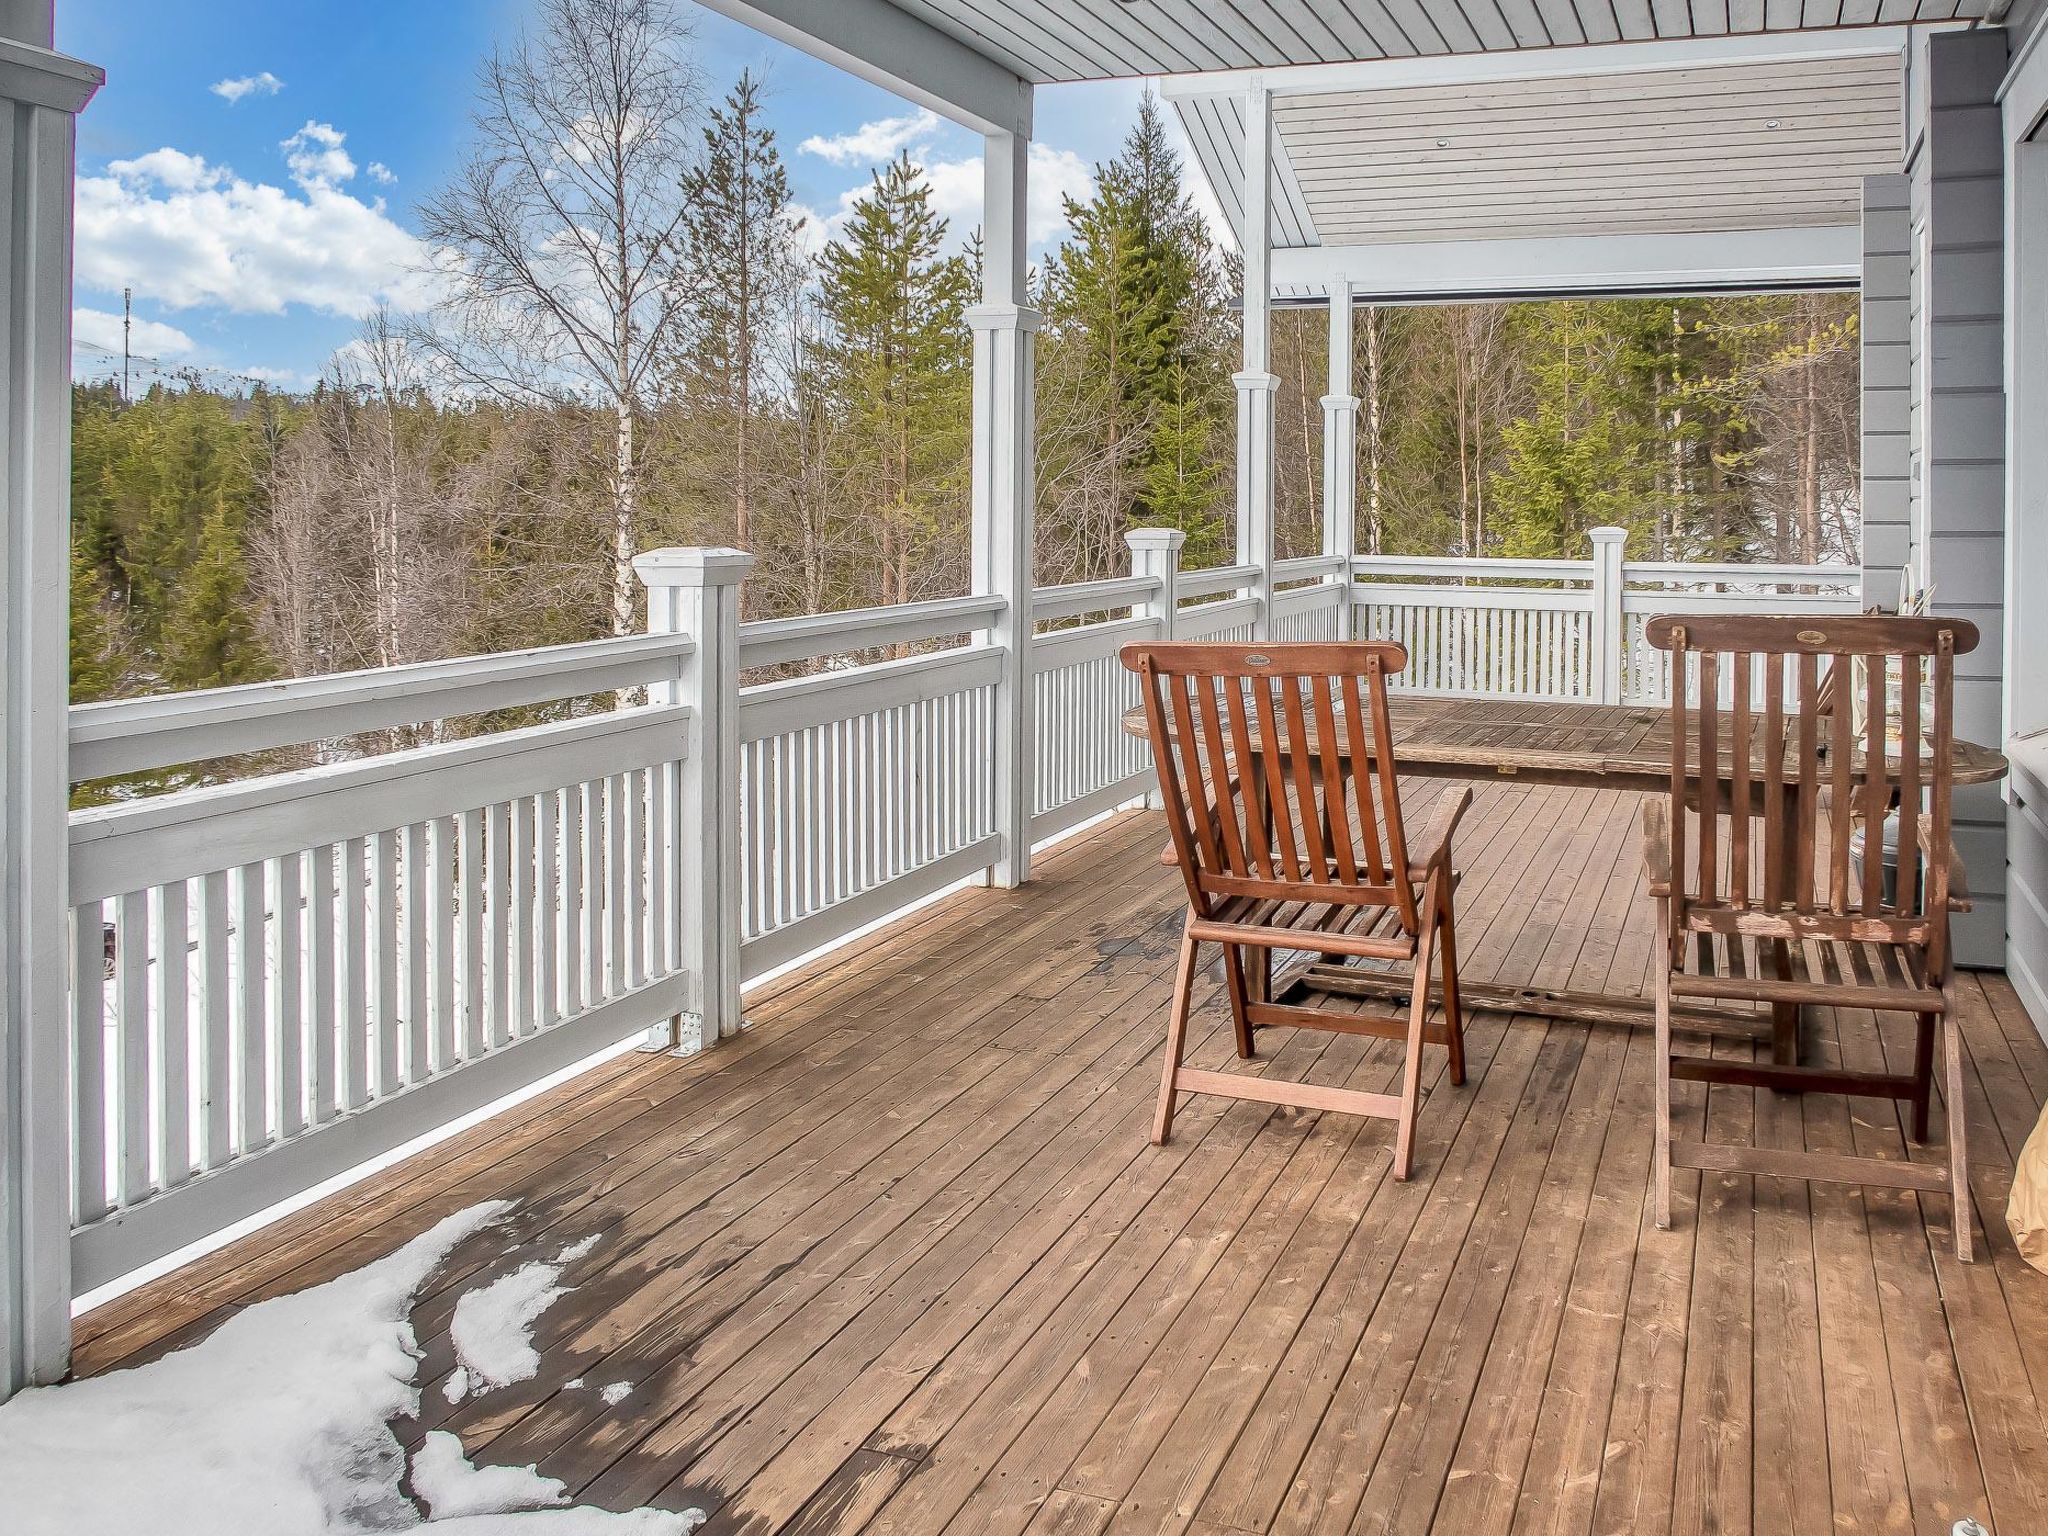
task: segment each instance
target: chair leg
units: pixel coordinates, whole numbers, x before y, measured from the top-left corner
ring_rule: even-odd
[[[1653,1153],[1653,1218],[1659,1230],[1671,1227],[1671,1001],[1669,946],[1670,909],[1668,900],[1659,901],[1660,958],[1657,969],[1655,999],[1655,1119]]]
[[[1177,1091],[1176,1080],[1184,1049],[1194,976],[1197,941],[1184,930],[1179,954],[1173,998],[1171,1002],[1160,1096],[1152,1139],[1155,1145],[1165,1145],[1170,1135]]]
[[[1973,1260],[1972,1210],[1968,1182],[1968,1154],[1959,1022],[1952,1006],[1943,1023],[1944,1051],[1944,1091],[1955,1248],[1958,1259],[1966,1263]]]
[[[1453,1085],[1462,1086],[1466,1080],[1462,1009],[1458,980],[1453,886],[1447,878],[1440,888],[1440,922],[1441,966],[1450,1078]]]
[[[1410,1013],[1393,1166],[1394,1178],[1405,1181],[1412,1173],[1414,1135],[1419,1106],[1424,1024],[1429,1006],[1428,978],[1434,956],[1437,924],[1437,908],[1434,899],[1424,900],[1421,929],[1418,936],[1414,975],[1410,991]]]
[[[1249,998],[1242,947],[1233,945],[1222,945],[1226,989],[1232,1011],[1236,1050],[1241,1059],[1252,1059],[1256,1054],[1255,1035],[1248,1018]]]
[[[1917,1029],[1913,1070],[1915,1089],[1912,1099],[1912,1140],[1925,1145],[1930,1138],[1930,1107],[1936,1033],[1940,1016],[1933,1014],[1919,1014],[1916,1019]]]

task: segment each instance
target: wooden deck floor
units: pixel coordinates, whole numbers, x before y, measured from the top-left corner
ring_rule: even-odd
[[[2048,1055],[2001,976],[1964,980],[1980,1263],[1954,1262],[1946,1198],[1681,1173],[1675,1229],[1659,1233],[1646,1217],[1651,1086],[1649,1040],[1624,1031],[1475,1016],[1467,1087],[1435,1080],[1411,1183],[1388,1178],[1390,1125],[1195,1099],[1165,1151],[1146,1143],[1180,899],[1153,818],[1131,814],[1058,851],[1025,891],[967,892],[753,997],[749,1034],[695,1062],[630,1056],[83,1320],[80,1367],[100,1371],[195,1338],[234,1308],[379,1257],[445,1213],[494,1196],[520,1202],[506,1227],[460,1248],[415,1313],[428,1383],[450,1370],[449,1315],[462,1289],[596,1233],[539,1327],[540,1376],[451,1408],[431,1385],[405,1439],[449,1427],[478,1462],[536,1463],[591,1503],[709,1508],[716,1532],[1379,1532],[1947,1531],[1966,1514],[2005,1536],[2048,1532],[2048,1278],[2023,1267],[2002,1224],[2011,1161],[2048,1086]],[[1641,987],[1651,955],[1631,796],[1503,786],[1483,793],[1460,838],[1466,974],[1555,985]],[[1891,1105],[1678,1085],[1686,1132],[1907,1156]],[[1366,1088],[1392,1082],[1395,1058],[1383,1042],[1274,1033],[1256,1070]],[[1820,1019],[1816,1055],[1871,1065],[1906,1039],[1848,1012]],[[1226,1014],[1213,987],[1197,1023],[1201,1065],[1231,1062]],[[633,1384],[612,1407],[595,1388]]]

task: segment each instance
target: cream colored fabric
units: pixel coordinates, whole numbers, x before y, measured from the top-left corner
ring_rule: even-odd
[[[2022,1257],[2036,1269],[2048,1274],[2048,1107],[2044,1107],[2018,1158],[2007,1211],[2007,1222]]]

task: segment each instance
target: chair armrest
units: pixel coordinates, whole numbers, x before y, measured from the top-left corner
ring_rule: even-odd
[[[1958,912],[1968,912],[1974,909],[1968,885],[1965,867],[1951,840],[1948,863],[1948,910]],[[1923,850],[1931,843],[1932,817],[1923,811],[1917,816]]]
[[[1670,831],[1670,803],[1662,798],[1651,798],[1643,804],[1641,828],[1643,854],[1652,896],[1669,897],[1672,887],[1672,861]]]
[[[1430,869],[1440,864],[1448,866],[1453,838],[1457,825],[1472,802],[1473,792],[1470,786],[1460,786],[1456,792],[1440,797],[1427,820],[1410,844],[1409,873],[1411,880],[1425,878]]]

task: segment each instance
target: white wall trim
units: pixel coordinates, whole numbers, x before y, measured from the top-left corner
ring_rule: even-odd
[[[1541,293],[1698,290],[1714,288],[1849,285],[1860,280],[1862,256],[1860,226],[1849,225],[1693,233],[1572,236],[1541,239],[1418,242],[1382,245],[1326,245],[1273,251],[1272,276],[1276,289],[1326,292],[1332,282],[1347,278],[1360,302]]]

